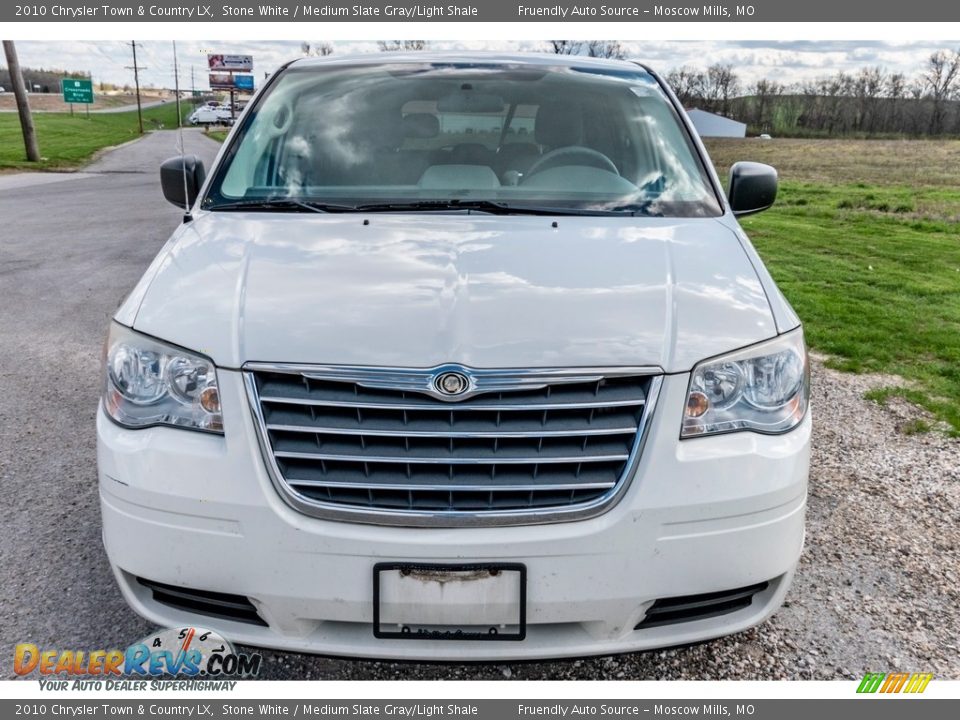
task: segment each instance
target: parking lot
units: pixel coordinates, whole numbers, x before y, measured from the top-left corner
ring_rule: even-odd
[[[0,655],[4,677],[12,677],[12,645],[27,641],[61,649],[124,647],[153,629],[128,609],[115,586],[101,546],[96,480],[94,418],[100,387],[100,352],[109,317],[180,220],[181,213],[164,201],[159,188],[158,164],[176,151],[176,133],[163,131],[109,153],[75,175],[0,175],[0,480],[4,489],[0,532]],[[856,678],[865,672],[922,671],[960,679],[960,472],[957,467],[960,443],[937,433],[908,434],[901,431],[915,421],[917,410],[899,401],[884,407],[863,398],[867,389],[896,383],[895,379],[837,373],[817,362],[814,379],[815,436],[806,548],[788,603],[769,623],[748,632],[694,647],[614,657],[552,662],[462,666],[355,661],[265,651],[265,677],[277,679],[504,679],[819,679]],[[193,129],[186,133],[188,151],[200,154],[209,165],[219,146]]]

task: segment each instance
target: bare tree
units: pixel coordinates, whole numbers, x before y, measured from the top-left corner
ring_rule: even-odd
[[[903,101],[907,94],[907,81],[905,75],[901,73],[893,73],[887,76],[884,92],[887,99],[886,104],[887,108],[884,126],[889,129],[903,131]]]
[[[932,53],[916,75],[910,76],[901,72],[887,73],[882,67],[870,66],[851,71],[843,71],[789,86],[769,77],[760,79],[743,90],[732,65],[716,63],[706,68],[687,66],[673,68],[665,78],[685,107],[697,107],[748,121],[753,132],[774,132],[787,135],[828,135],[897,133],[919,135],[960,134],[960,50],[944,50]],[[548,42],[547,49],[555,54],[606,57],[623,57],[623,49],[618,42],[557,40]]]
[[[941,50],[932,54],[929,58],[925,69],[921,75],[920,80],[931,101],[931,114],[929,128],[930,134],[938,134],[942,131],[946,103],[956,94],[957,86],[960,81],[960,51],[949,52]]]
[[[849,129],[848,116],[844,109],[844,98],[852,94],[853,81],[851,77],[841,70],[834,75],[820,81],[821,94],[825,100],[824,111],[825,129],[831,134],[841,133]]]
[[[621,59],[625,58],[625,52],[618,41],[610,41],[594,40],[585,42],[569,40],[552,40],[547,42],[547,52],[559,55],[585,55],[591,57],[614,59]]]
[[[549,51],[554,54],[563,55],[576,55],[580,54],[583,43],[578,41],[562,40],[553,40],[548,41],[549,47]]]
[[[853,80],[853,90],[856,101],[856,112],[853,122],[856,129],[861,131],[874,132],[877,124],[877,108],[879,99],[884,89],[885,79],[883,70],[878,67],[867,67],[861,69]]]
[[[391,40],[387,41],[377,41],[378,50],[385,52],[398,51],[419,51],[427,49],[429,43],[425,40]]]
[[[689,107],[704,101],[706,81],[704,73],[694,68],[683,66],[672,70],[667,74],[666,79],[683,105]]]
[[[328,56],[334,54],[334,48],[332,44],[327,42],[320,42],[313,46],[307,42],[301,42],[301,51],[304,56]]]
[[[733,69],[732,65],[714,64],[707,68],[704,84],[704,96],[707,101],[708,109],[719,112],[724,115],[728,115],[730,111],[730,99],[739,93],[739,80]]]
[[[754,98],[754,111],[753,122],[755,126],[764,131],[771,129],[773,107],[775,99],[784,93],[784,85],[765,79],[761,79],[754,84],[752,91]]]
[[[626,56],[621,44],[617,41],[589,41],[587,45],[587,55],[591,57],[614,59],[622,59]]]

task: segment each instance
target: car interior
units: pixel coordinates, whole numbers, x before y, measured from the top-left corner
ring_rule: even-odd
[[[651,78],[646,84],[572,73],[544,72],[517,78],[509,72],[455,72],[431,69],[399,79],[385,71],[357,75],[312,72],[290,87],[282,89],[252,116],[251,134],[257,149],[234,163],[240,166],[256,161],[241,197],[259,197],[279,194],[332,197],[527,198],[566,200],[593,197],[702,202],[709,185],[673,110]],[[228,176],[225,189],[241,184]]]

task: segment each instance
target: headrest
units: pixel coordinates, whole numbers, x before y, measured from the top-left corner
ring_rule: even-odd
[[[430,138],[435,137],[439,134],[440,128],[439,118],[431,113],[412,113],[403,116],[402,123],[404,137],[411,138]]]
[[[344,140],[357,147],[374,148],[381,150],[396,150],[403,142],[403,128],[395,119],[391,121],[385,116],[372,113],[362,113],[347,127],[347,132]]]
[[[560,102],[549,102],[541,105],[538,109],[535,120],[535,138],[537,143],[553,148],[582,144],[582,115],[579,107]]]
[[[452,164],[479,165],[483,165],[488,164],[493,154],[491,150],[481,143],[462,143],[455,146],[450,154],[450,160]]]
[[[448,191],[475,190],[489,190],[499,188],[500,182],[492,169],[486,166],[457,164],[435,165],[428,167],[418,182],[419,188],[424,189]]]

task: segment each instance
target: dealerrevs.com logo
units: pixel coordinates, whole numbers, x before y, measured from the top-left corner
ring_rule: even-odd
[[[184,627],[163,630],[150,635],[122,650],[116,649],[42,649],[33,643],[19,643],[14,650],[14,671],[19,676],[40,675],[41,689],[55,690],[74,689],[142,690],[149,689],[233,689],[233,679],[254,677],[259,674],[262,656],[258,654],[238,653],[231,644],[215,631],[197,627]]]

